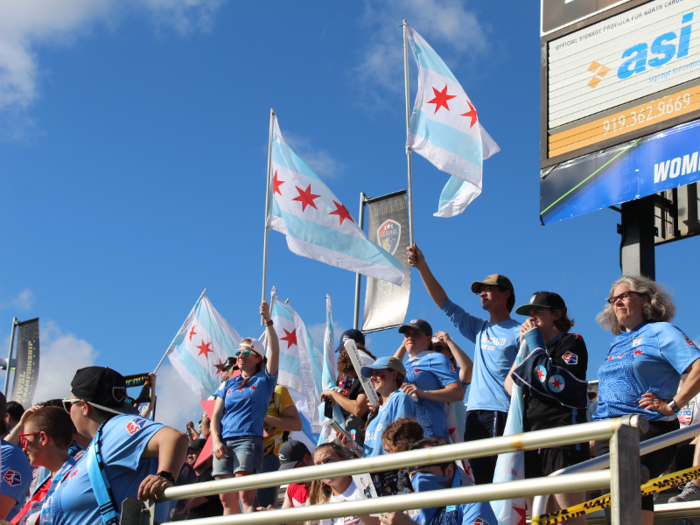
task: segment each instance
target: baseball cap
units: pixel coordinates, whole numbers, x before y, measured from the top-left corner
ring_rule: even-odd
[[[127,402],[126,383],[123,376],[110,368],[93,366],[79,369],[72,380],[70,390],[73,395],[104,411],[117,414],[139,414],[138,410]]]
[[[373,364],[361,367],[361,374],[363,377],[370,378],[372,370],[377,370],[386,369],[398,371],[402,376],[406,377],[406,371],[404,365],[398,358],[391,356],[387,356],[377,359]]]
[[[365,344],[365,339],[364,335],[361,331],[354,329],[351,329],[344,331],[340,338],[340,342],[336,349],[336,353],[339,353],[344,348],[344,344],[346,340],[350,339],[354,340],[356,344]]]
[[[530,310],[537,308],[545,308],[563,310],[566,314],[567,308],[562,298],[557,294],[553,292],[543,291],[538,291],[533,294],[528,304],[520,306],[516,309],[516,314],[521,315],[529,315]]]
[[[498,274],[488,275],[483,281],[476,281],[472,283],[471,288],[472,292],[478,294],[482,285],[489,286],[499,286],[509,290],[514,294],[514,289],[512,284],[510,280],[506,277],[502,275]]]
[[[431,335],[433,334],[433,332],[430,324],[424,320],[420,319],[412,319],[407,323],[403,325],[398,329],[399,333],[404,333],[407,328],[412,328],[418,331]]]
[[[200,438],[189,442],[188,445],[188,449],[202,451],[206,443],[205,439]]]
[[[293,468],[307,455],[311,455],[306,445],[302,442],[290,439],[283,443],[278,451],[278,455],[280,462],[280,466],[279,470],[285,470]]]
[[[228,357],[225,363],[220,364],[216,364],[215,367],[220,370],[228,370],[232,368],[236,369],[237,368],[236,363],[236,358],[234,357]]]
[[[240,343],[239,348],[249,349],[252,350],[262,357],[266,356],[265,355],[265,351],[264,347],[261,342],[257,339],[253,338],[249,338],[251,342],[249,343]]]

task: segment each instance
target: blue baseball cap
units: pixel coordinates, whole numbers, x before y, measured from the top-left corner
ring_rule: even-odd
[[[341,335],[340,342],[336,349],[336,353],[343,351],[345,341],[349,339],[354,340],[356,344],[365,344],[365,339],[364,335],[361,331],[354,329],[347,330]]]
[[[402,376],[406,377],[406,370],[402,362],[398,358],[391,356],[378,358],[372,365],[361,367],[361,375],[367,378],[371,377],[372,371],[384,369],[395,370],[399,372]]]

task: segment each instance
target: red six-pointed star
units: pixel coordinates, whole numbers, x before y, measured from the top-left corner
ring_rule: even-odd
[[[221,365],[224,364],[221,360],[220,358],[219,361],[219,362],[214,364],[213,366],[216,367],[217,365]],[[219,374],[223,371],[222,370],[217,368],[215,374]]]
[[[189,338],[191,342],[193,335],[197,335],[196,331],[195,333],[195,328],[194,325],[189,333]]]
[[[354,221],[345,206],[333,200],[334,204],[335,204],[337,209],[329,214],[334,215],[339,215],[340,225],[342,225],[344,220],[348,218],[351,222],[355,222]]]
[[[544,378],[544,373],[541,369],[537,371],[537,375],[540,380],[542,381]]]
[[[477,113],[474,107],[470,102],[471,101],[467,100],[468,106],[469,104],[470,111],[460,115],[462,116],[471,118],[470,129],[476,123],[477,119]]]
[[[201,345],[196,347],[200,350],[198,356],[204,354],[206,359],[209,353],[213,353],[213,350],[210,348],[211,342],[207,343],[206,344],[202,341]]]
[[[297,345],[297,340],[296,329],[295,329],[291,332],[289,332],[285,329],[283,329],[286,335],[286,336],[279,339],[286,341],[288,345],[288,349],[293,345]]]
[[[554,379],[552,382],[552,386],[555,388],[561,388],[561,381],[558,379]]]
[[[432,88],[434,92],[435,98],[427,102],[436,104],[434,114],[441,108],[439,107],[445,107],[449,111],[448,103],[447,102],[451,99],[457,96],[447,94],[447,84],[442,91],[438,91],[435,87]]]
[[[607,359],[607,361],[609,361],[613,360],[614,356],[609,356]]]
[[[637,350],[633,352],[634,356],[641,355],[643,352],[643,350]]]
[[[317,208],[314,202],[315,199],[320,197],[320,195],[312,194],[310,189],[311,185],[310,183],[306,190],[303,190],[296,186],[297,191],[299,192],[299,196],[291,200],[298,201],[302,203],[302,211],[305,211],[306,206],[312,206],[315,210]]]
[[[276,193],[280,195],[281,196],[282,195],[280,189],[281,185],[285,183],[285,181],[279,180],[277,177],[277,171],[275,171],[273,181],[273,194]]]

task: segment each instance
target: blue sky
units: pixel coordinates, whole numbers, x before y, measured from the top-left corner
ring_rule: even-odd
[[[509,2],[496,9],[487,2],[440,0],[391,0],[384,2],[233,2],[206,0],[105,1],[96,6],[88,0],[22,1],[0,5],[0,150],[3,203],[0,207],[0,339],[5,356],[12,318],[42,318],[42,375],[38,399],[66,396],[74,369],[91,364],[110,366],[128,375],[153,370],[205,286],[214,305],[242,336],[260,334],[258,310],[261,284],[267,141],[270,107],[276,109],[284,137],[356,217],[360,192],[375,196],[406,188],[405,134],[401,21],[405,17],[445,60],[478,109],[481,121],[503,150],[485,162],[483,192],[460,217],[443,219],[432,216],[448,176],[414,155],[415,238],[451,299],[479,316],[482,311],[468,284],[491,273],[504,273],[514,282],[518,305],[528,301],[532,292],[547,289],[562,294],[590,351],[588,379],[595,379],[612,336],[594,324],[612,281],[619,277],[617,213],[608,209],[545,227],[539,226],[539,8],[536,2]],[[290,302],[316,334],[323,334],[325,293],[331,294],[338,333],[352,325],[354,274],[290,254],[281,234],[270,232],[268,283]],[[657,279],[673,289],[679,309],[676,324],[696,341],[700,334],[694,315],[700,287],[695,272],[700,240],[691,239],[657,248]],[[168,364],[159,376],[160,420],[179,426],[199,412],[196,400]],[[421,317],[453,335],[471,355],[473,346],[457,334],[430,300],[415,272],[408,318]],[[370,335],[367,346],[378,355],[393,353],[402,338],[394,331]],[[411,70],[412,98],[415,94],[416,70]]]

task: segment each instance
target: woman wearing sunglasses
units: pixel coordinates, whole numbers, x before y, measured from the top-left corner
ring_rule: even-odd
[[[263,442],[263,425],[268,406],[277,382],[279,355],[279,343],[270,315],[269,303],[262,301],[260,308],[260,313],[264,319],[266,327],[266,336],[269,343],[269,357],[264,359],[265,351],[261,342],[252,338],[243,339],[236,354],[240,375],[226,381],[214,395],[216,400],[211,422],[211,431],[214,457],[212,473],[216,480],[226,478],[250,475],[261,471],[264,451]],[[220,495],[225,515],[240,513],[240,508],[238,503],[239,493],[233,492]],[[244,512],[254,512],[256,490],[240,492],[241,500]]]
[[[643,441],[679,429],[677,412],[700,391],[700,351],[682,331],[670,323],[674,316],[676,308],[669,293],[657,283],[645,277],[624,276],[612,284],[605,309],[596,318],[602,327],[609,330],[616,336],[611,343],[608,354],[599,370],[599,403],[593,418],[597,421],[633,414],[645,415],[649,422],[649,431],[639,437]],[[663,473],[675,458],[676,444],[640,457],[642,483]],[[653,496],[642,497],[642,524],[653,524]],[[595,445],[595,455],[607,454],[609,448],[609,441],[598,441]],[[681,374],[688,374],[683,386],[679,389]]]

